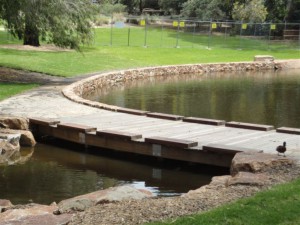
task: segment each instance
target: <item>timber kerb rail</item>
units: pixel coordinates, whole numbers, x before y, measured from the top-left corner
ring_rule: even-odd
[[[57,120],[37,118],[30,118],[30,127],[35,135],[46,135],[57,138],[84,145],[87,147],[90,146],[138,154],[163,158],[179,160],[197,163],[213,165],[225,167],[229,167],[232,159],[237,152],[263,152],[263,150],[255,148],[248,148],[231,145],[221,144],[208,144],[202,145],[196,141],[187,139],[169,138],[162,136],[156,136],[144,137],[143,133],[134,133],[115,130],[99,130],[95,127],[74,123],[62,123]],[[273,130],[271,126],[266,126],[267,128],[262,131],[262,127],[266,127],[264,125],[243,123],[233,122],[223,123],[223,121],[216,120],[214,125],[206,125],[209,126],[220,126],[226,128],[226,125],[234,123],[235,127],[230,129],[246,129],[257,130],[263,133],[267,133]],[[300,129],[282,127],[277,129],[277,132],[300,135]],[[201,124],[201,118],[196,122]],[[206,119],[203,119],[203,124],[206,124]],[[169,118],[163,118],[167,120]],[[213,122],[213,120],[208,121]]]

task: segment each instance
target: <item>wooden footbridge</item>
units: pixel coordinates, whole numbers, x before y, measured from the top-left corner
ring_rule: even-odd
[[[230,166],[232,159],[237,152],[262,152],[266,153],[277,154],[276,147],[287,141],[287,155],[293,157],[300,158],[300,129],[288,128],[282,127],[275,130],[273,126],[244,123],[188,117],[158,113],[153,113],[136,110],[124,109],[123,112],[115,112],[103,110],[96,114],[91,114],[82,116],[52,119],[30,118],[30,125],[33,131],[37,135],[46,135],[65,140],[89,146],[93,146],[120,151],[157,157],[187,161],[192,162],[226,167]]]

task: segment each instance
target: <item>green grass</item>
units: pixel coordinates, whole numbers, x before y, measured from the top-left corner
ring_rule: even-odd
[[[14,95],[22,92],[33,88],[39,86],[36,84],[23,84],[17,83],[19,84],[11,83],[0,83],[0,101],[6,98],[10,97]]]
[[[192,47],[194,42],[194,48],[190,47],[186,47],[174,48],[176,41],[176,34],[172,31],[163,31],[163,39],[161,39],[161,33],[156,30],[150,30],[147,36],[147,45],[151,46],[147,48],[142,47],[144,43],[144,33],[143,29],[137,28],[130,30],[130,47],[126,46],[128,39],[127,37],[128,29],[114,29],[113,46],[102,46],[110,43],[110,29],[96,29],[95,41],[93,46],[87,47],[83,47],[82,53],[74,52],[46,52],[24,51],[5,49],[0,49],[0,66],[36,71],[54,75],[67,77],[102,71],[150,66],[181,64],[194,63],[223,62],[238,61],[249,61],[253,60],[254,55],[265,54],[272,55],[278,59],[300,58],[300,51],[295,48],[287,48],[280,50],[274,47],[271,52],[264,42],[258,42],[265,48],[253,48],[259,46],[256,41],[246,39],[242,41],[253,47],[240,50],[224,47],[224,41],[222,37],[213,37],[210,50],[206,48],[207,36],[201,36],[196,39],[190,35],[182,33],[179,42],[180,46],[188,45]],[[21,43],[8,37],[4,31],[0,31],[0,44]],[[233,37],[228,39],[227,43],[240,43],[240,39]],[[161,47],[161,45],[170,47],[171,48]],[[117,46],[118,43],[124,46]]]
[[[161,223],[149,223],[152,225],[173,224],[171,225],[195,225],[197,224],[210,225],[271,225],[279,224],[281,225],[296,225],[300,224],[299,210],[300,208],[300,179],[293,182],[277,186],[268,191],[259,193],[253,197],[247,199],[243,199],[231,204],[226,205],[215,209],[208,212],[196,215],[179,218],[177,221],[169,221]]]

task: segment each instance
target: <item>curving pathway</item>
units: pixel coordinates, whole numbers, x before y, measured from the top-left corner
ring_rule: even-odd
[[[300,160],[300,135],[294,135],[278,133],[274,130],[270,131],[261,131],[245,129],[189,123],[181,121],[173,121],[134,115],[95,108],[73,102],[64,97],[61,92],[65,85],[75,81],[75,79],[63,79],[59,81],[57,80],[51,85],[47,85],[15,96],[0,102],[0,115],[11,115],[29,117],[36,117],[57,119],[62,122],[69,122],[93,126],[97,127],[98,130],[110,129],[133,133],[137,132],[142,133],[143,138],[154,136],[170,138],[175,138],[198,142],[197,150],[202,150],[202,146],[206,145],[215,144],[229,145],[233,147],[244,148],[251,148],[263,151],[267,153],[276,154],[275,148],[285,140],[288,144],[288,150],[287,155]],[[78,79],[84,78],[80,76]]]

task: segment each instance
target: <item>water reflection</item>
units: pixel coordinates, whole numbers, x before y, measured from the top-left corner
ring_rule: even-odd
[[[208,173],[200,168],[192,172],[180,167],[180,165],[162,166],[162,164],[152,165],[148,163],[141,162],[139,163],[131,160],[114,158],[92,154],[88,154],[83,151],[75,151],[43,144],[38,144],[32,157],[28,162],[12,166],[0,167],[0,197],[6,199],[10,199],[14,204],[21,203],[35,202],[49,204],[54,201],[58,202],[63,199],[114,186],[126,184],[130,184],[139,188],[144,187],[158,195],[162,195],[167,196],[185,192],[191,189],[197,188],[210,182],[211,178],[214,174],[220,174],[220,171]]]
[[[90,96],[86,96],[87,98],[109,104],[136,109],[148,110],[154,112],[159,112],[206,118],[221,119],[228,121],[236,121],[265,124],[269,124],[278,127],[283,126],[300,127],[300,70],[289,70],[291,71],[264,72],[252,73],[243,72],[239,74],[223,74],[189,75],[182,76],[164,77],[157,79],[150,78],[143,81],[136,81],[108,91],[107,89],[98,90]]]

